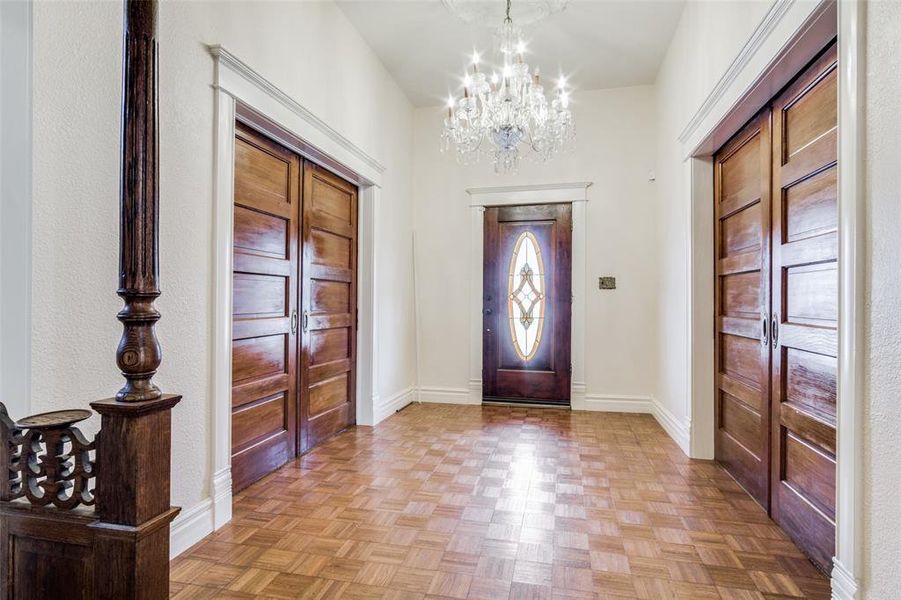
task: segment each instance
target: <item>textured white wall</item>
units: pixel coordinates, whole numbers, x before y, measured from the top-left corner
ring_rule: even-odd
[[[679,419],[688,420],[691,415],[689,381],[690,363],[688,354],[690,282],[689,275],[691,220],[691,167],[677,138],[747,40],[771,5],[770,0],[743,2],[688,2],[658,75],[655,87],[657,124],[656,134],[658,270],[659,274],[658,332],[656,398]]]
[[[163,316],[157,328],[165,356],[157,381],[165,391],[183,393],[184,399],[173,414],[173,503],[189,508],[209,496],[210,460],[212,249],[213,62],[204,45],[220,43],[387,167],[377,220],[380,351],[379,393],[384,399],[414,385],[411,248],[412,212],[411,179],[412,107],[365,43],[331,2],[162,2],[160,7],[161,297],[157,304]],[[113,394],[122,384],[113,359],[121,328],[114,317],[121,304],[114,292],[117,283],[119,119],[122,11],[120,2],[37,2],[34,6],[34,159],[33,412],[82,405]]]
[[[868,2],[866,33],[866,181],[868,248],[866,326],[867,349],[865,383],[867,405],[864,442],[865,482],[864,528],[866,541],[864,556],[864,598],[878,600],[901,598],[901,577],[896,576],[901,557],[901,538],[898,534],[901,512],[898,489],[901,478],[901,266],[901,114],[901,3],[894,1]]]
[[[466,389],[469,381],[471,256],[470,251],[471,212],[466,188],[592,181],[587,208],[586,382],[588,394],[651,397],[655,359],[656,261],[654,185],[647,180],[653,168],[654,123],[653,90],[648,86],[577,92],[572,99],[578,134],[572,151],[541,165],[524,160],[517,174],[497,175],[486,161],[478,166],[460,167],[452,155],[438,152],[444,109],[424,108],[415,110],[414,176],[415,218],[417,237],[417,279],[419,283],[421,386]],[[616,291],[598,291],[597,276],[616,275]]]

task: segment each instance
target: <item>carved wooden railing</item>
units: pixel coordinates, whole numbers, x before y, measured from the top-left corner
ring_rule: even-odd
[[[169,525],[180,509],[170,506],[171,409],[182,397],[163,393],[152,381],[163,356],[153,328],[160,317],[153,303],[159,295],[157,81],[156,0],[125,0],[121,160],[119,294],[125,304],[118,315],[124,330],[116,353],[117,364],[126,381],[115,397],[91,403],[91,407],[101,415],[101,431],[90,441],[74,425],[93,415],[90,410],[78,409],[39,414],[15,421],[0,402],[0,599],[164,599],[168,597]]]
[[[92,412],[85,410],[72,410],[36,415],[15,423],[10,419],[5,406],[0,402],[0,442],[5,450],[3,465],[6,475],[0,483],[0,500],[9,501],[24,497],[32,504],[39,506],[52,505],[60,509],[73,509],[80,505],[90,506],[94,504],[94,442],[86,439],[79,429],[72,425],[89,417]]]

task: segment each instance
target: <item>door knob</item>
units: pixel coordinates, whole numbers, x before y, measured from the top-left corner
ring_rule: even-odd
[[[488,315],[492,314],[492,310],[490,308],[486,308],[488,309],[485,309],[485,314]]]

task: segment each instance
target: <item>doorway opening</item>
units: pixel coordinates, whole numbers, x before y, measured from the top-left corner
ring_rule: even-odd
[[[356,422],[355,381],[356,377],[357,187],[245,123],[237,123],[235,140],[233,242],[231,463],[234,489],[241,489]]]

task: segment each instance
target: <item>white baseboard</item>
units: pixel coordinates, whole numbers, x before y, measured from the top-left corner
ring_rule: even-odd
[[[831,578],[832,600],[859,600],[859,585],[851,572],[836,558],[834,558]]]
[[[417,389],[411,386],[392,396],[382,403],[375,405],[374,410],[374,424],[377,424],[392,415],[412,402],[416,400],[417,393]]]
[[[606,395],[600,394],[584,394],[582,401],[582,408],[578,408],[574,405],[571,407],[575,410],[633,413],[652,414],[654,402],[652,398],[645,396]]]
[[[213,475],[212,482],[213,500],[213,524],[214,530],[218,529],[230,521],[232,517],[232,482],[230,466],[222,469]]]
[[[583,382],[577,382],[573,381],[571,384],[571,393],[570,404],[572,410],[587,410],[585,407],[586,391],[586,384]]]
[[[468,387],[469,389],[469,404],[476,405],[481,404],[483,396],[482,383],[481,379],[470,379]]]
[[[690,432],[691,426],[690,421],[678,419],[667,407],[655,400],[652,401],[653,414],[655,418],[662,427],[686,455],[690,457]]]
[[[175,558],[202,539],[214,531],[214,519],[213,502],[211,498],[206,498],[187,510],[183,510],[171,524],[170,535],[170,559]]]
[[[660,425],[688,456],[690,434],[690,423],[679,419],[668,409],[654,398],[647,396],[631,396],[617,395],[585,394],[579,406],[576,402],[576,396],[573,397],[572,409],[577,410],[649,414],[653,415]]]
[[[419,387],[419,398],[421,402],[468,405],[480,404],[480,401],[473,401],[473,395],[469,388],[424,387]]]

